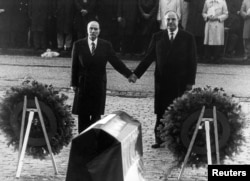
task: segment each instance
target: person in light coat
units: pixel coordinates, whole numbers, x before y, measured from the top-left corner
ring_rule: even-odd
[[[206,23],[205,24],[204,45],[206,46],[205,51],[205,55],[208,59],[212,60],[216,63],[218,63],[220,56],[221,51],[224,44],[224,22],[228,17],[228,12],[227,5],[225,0],[206,0],[204,6],[202,14],[204,19]]]
[[[158,10],[157,19],[160,23],[160,29],[162,30],[166,29],[166,22],[164,17],[166,13],[166,12],[171,11],[175,11],[179,17],[180,20],[181,16],[181,10],[182,12],[181,5],[181,1],[179,0],[159,0],[159,6]]]
[[[242,4],[241,11],[241,16],[243,17],[244,21],[243,36],[245,52],[246,56],[243,58],[246,60],[250,60],[250,0],[244,0]]]

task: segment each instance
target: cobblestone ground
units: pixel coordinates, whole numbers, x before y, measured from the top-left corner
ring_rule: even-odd
[[[108,95],[107,97],[106,114],[110,114],[115,111],[124,111],[141,122],[142,126],[143,151],[144,173],[144,177],[146,181],[176,181],[181,169],[173,168],[174,164],[174,160],[171,153],[167,148],[151,149],[150,145],[154,142],[153,129],[155,121],[155,116],[153,113],[153,98],[149,96],[141,98],[135,98],[121,97]],[[8,147],[6,138],[1,131],[0,134],[0,181],[11,181],[15,180],[24,181],[61,181],[65,180],[70,148],[70,144],[62,150],[60,154],[55,155],[55,159],[59,173],[58,175],[55,175],[52,163],[49,157],[44,160],[37,160],[25,155],[21,175],[19,179],[15,178],[17,163],[17,159],[18,153],[14,151],[12,147]],[[234,157],[233,160],[226,160],[226,164],[249,164],[250,156],[250,128],[249,119],[245,119],[248,123],[244,131],[247,140],[246,144],[242,147],[242,152]],[[207,181],[207,168],[198,168],[187,167],[182,177],[182,181]],[[247,101],[242,103],[244,113],[250,112],[250,105]],[[69,98],[68,103],[71,105],[73,94],[68,92]],[[77,127],[75,127],[74,133],[76,136]]]

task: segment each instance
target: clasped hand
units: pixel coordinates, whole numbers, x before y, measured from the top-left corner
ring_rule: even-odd
[[[129,82],[132,83],[130,82],[135,83],[138,78],[134,73],[133,74],[132,73],[128,79]]]

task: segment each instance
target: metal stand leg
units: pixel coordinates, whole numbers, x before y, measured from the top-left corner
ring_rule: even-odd
[[[193,146],[195,140],[198,132],[199,127],[203,117],[205,110],[205,106],[203,106],[198,122],[197,122],[195,130],[190,143],[187,153],[185,157],[184,162],[182,166],[181,171],[178,177],[178,181],[181,179],[183,173],[187,162]]]
[[[20,176],[24,158],[30,132],[32,123],[34,117],[34,113],[37,112],[38,112],[39,116],[39,120],[40,120],[46,143],[49,151],[52,162],[55,172],[55,174],[58,174],[57,166],[56,165],[52,150],[49,140],[45,125],[41,110],[39,104],[37,97],[35,97],[35,101],[36,109],[27,109],[27,98],[25,95],[24,100],[23,111],[22,118],[21,129],[19,143],[19,144],[18,163],[16,175],[17,178],[21,177]],[[24,128],[25,122],[25,118],[27,110],[29,113],[28,122],[25,135],[24,140],[23,139]]]
[[[18,162],[18,164],[16,176],[18,179],[20,176],[23,163],[23,159],[24,159],[25,152],[27,145],[29,135],[31,127],[32,121],[34,116],[34,112],[33,111],[29,113],[28,126],[27,124],[26,133],[24,139],[23,146],[22,144],[22,149],[20,154],[20,158]]]
[[[187,153],[185,157],[184,162],[182,166],[181,171],[178,177],[178,181],[180,181],[181,178],[188,159],[190,154],[199,128],[201,121],[204,121],[205,123],[206,142],[207,150],[207,155],[208,165],[211,165],[212,163],[211,145],[210,136],[210,121],[213,121],[214,125],[215,143],[216,148],[216,152],[217,164],[220,164],[219,149],[218,132],[217,125],[217,121],[216,108],[214,105],[213,110],[213,118],[203,118],[203,117],[205,110],[205,106],[203,106],[202,109],[198,122],[197,122],[195,130],[191,140],[190,143]]]
[[[55,161],[53,155],[53,154],[50,143],[48,137],[46,129],[43,118],[41,110],[39,104],[37,97],[35,97],[35,102],[39,116],[43,131],[45,137],[46,143],[47,144],[50,155],[52,162],[55,172],[55,174],[58,174],[58,172]]]

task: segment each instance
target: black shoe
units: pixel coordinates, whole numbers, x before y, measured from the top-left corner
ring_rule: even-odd
[[[151,144],[151,148],[155,148],[154,149],[162,147],[161,146],[161,144],[160,143],[156,143],[152,145]]]

